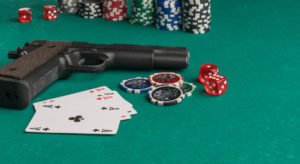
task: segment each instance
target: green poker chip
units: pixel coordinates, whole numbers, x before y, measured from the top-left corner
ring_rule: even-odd
[[[145,26],[153,25],[155,20],[155,4],[153,0],[132,0],[132,12],[131,17],[129,21],[129,23],[133,24],[137,24]]]
[[[185,95],[186,96],[190,97],[191,95],[192,97],[192,94],[196,88],[196,86],[192,83],[190,83],[184,82],[182,86],[181,85],[181,89]]]

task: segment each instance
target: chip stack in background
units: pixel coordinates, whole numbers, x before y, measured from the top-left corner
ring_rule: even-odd
[[[61,13],[65,13],[76,14],[78,10],[78,2],[81,2],[81,0],[58,0],[58,6]]]
[[[102,11],[101,2],[98,0],[83,0],[83,1],[78,3],[78,15],[86,19],[92,19],[97,18],[102,16]]]
[[[210,0],[183,0],[182,3],[183,23],[183,30],[186,32],[197,34],[202,34],[206,33],[210,31],[211,17],[211,13],[210,6],[211,8]]]
[[[156,0],[156,27],[161,30],[173,31],[178,30],[180,29],[182,25],[181,22],[181,0]]]
[[[103,18],[110,21],[121,21],[126,19],[128,15],[127,10],[128,12],[127,0],[103,0]]]
[[[132,24],[139,24],[145,26],[153,25],[154,24],[155,16],[155,5],[154,0],[132,0],[132,8],[131,17],[129,21]]]

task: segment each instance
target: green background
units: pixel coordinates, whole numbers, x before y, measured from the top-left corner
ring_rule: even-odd
[[[225,95],[218,97],[208,96],[202,92],[203,86],[199,84],[193,96],[176,106],[168,107],[161,107],[153,105],[146,101],[145,95],[134,95],[123,92],[117,87],[120,81],[127,78],[139,76],[147,76],[155,71],[148,72],[119,70],[93,74],[76,73],[69,79],[65,81],[59,81],[35,98],[34,102],[100,86],[107,86],[120,92],[126,99],[132,103],[139,113],[130,120],[121,122],[118,134],[114,136],[65,135],[47,134],[30,134],[23,132],[34,113],[33,106],[21,111],[0,109],[0,163],[144,163],[201,163],[220,164],[260,163],[264,164],[283,163],[300,163],[300,118],[300,89],[299,85],[300,43],[300,0],[212,0],[212,31],[204,35],[194,35],[182,32],[167,32],[157,30],[153,27],[144,27],[131,25],[126,22],[110,22],[99,19],[93,20],[86,20],[74,15],[61,15],[57,21],[50,22],[42,20],[42,9],[43,5],[56,3],[53,1],[39,0],[1,0],[0,35],[0,64],[4,65],[12,61],[7,58],[7,51],[22,45],[26,42],[38,39],[74,41],[85,41],[93,43],[121,43],[132,44],[186,46],[191,50],[190,67],[180,73],[190,82],[196,82],[200,65],[206,63],[215,63],[220,67],[220,73],[228,77],[229,87]],[[33,11],[33,22],[29,24],[21,24],[16,21],[18,7],[31,7]]]

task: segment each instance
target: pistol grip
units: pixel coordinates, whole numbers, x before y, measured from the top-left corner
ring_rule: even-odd
[[[43,44],[43,45],[24,56],[17,59],[15,62],[11,63],[0,69],[0,107],[13,108],[20,109],[24,108],[29,105],[32,98],[33,98],[51,84],[62,76],[63,68],[63,60],[59,57],[59,53],[68,47],[71,43],[59,42],[47,42]],[[39,44],[38,42],[34,42],[31,44]]]

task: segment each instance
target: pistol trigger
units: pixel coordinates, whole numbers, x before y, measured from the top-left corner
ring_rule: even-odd
[[[77,61],[76,64],[72,64],[70,67],[71,70],[82,72],[99,72],[105,70],[106,66],[106,59],[94,57],[89,57],[85,56]]]

